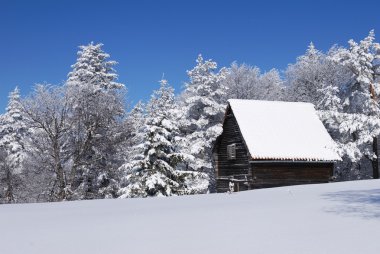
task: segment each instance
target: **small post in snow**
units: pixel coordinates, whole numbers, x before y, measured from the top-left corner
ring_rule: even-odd
[[[230,181],[229,184],[229,189],[228,193],[231,194],[234,192],[234,188],[235,184],[234,183]]]

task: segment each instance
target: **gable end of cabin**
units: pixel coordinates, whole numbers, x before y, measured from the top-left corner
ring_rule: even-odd
[[[250,156],[247,148],[241,133],[236,119],[230,106],[228,106],[225,115],[222,134],[219,136],[214,149],[214,160],[216,172],[217,184],[217,192],[227,192],[229,189],[229,184],[231,181],[235,183],[235,191],[250,190],[250,184],[252,180],[249,160]]]

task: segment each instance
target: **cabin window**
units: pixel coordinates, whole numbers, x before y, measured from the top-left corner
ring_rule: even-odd
[[[228,160],[235,160],[236,158],[236,144],[231,144],[227,146],[227,156]]]

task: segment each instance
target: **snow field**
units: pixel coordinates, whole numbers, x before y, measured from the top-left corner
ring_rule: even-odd
[[[187,196],[163,198],[129,199],[82,201],[53,203],[0,205],[0,253],[19,254],[102,253],[244,253],[319,253],[356,253],[378,253],[380,246],[380,180],[367,180],[363,181],[285,187],[257,190],[237,193]]]

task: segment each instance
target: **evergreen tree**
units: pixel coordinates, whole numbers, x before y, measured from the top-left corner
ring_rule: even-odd
[[[0,175],[0,181],[2,186],[5,186],[4,193],[0,194],[0,198],[3,197],[3,202],[13,202],[17,200],[17,194],[20,195],[20,193],[15,193],[21,182],[21,174],[23,170],[23,162],[26,156],[25,146],[25,142],[28,135],[28,131],[26,126],[24,117],[22,113],[22,106],[20,102],[20,93],[17,87],[10,93],[8,105],[6,109],[6,113],[1,117],[0,132],[0,148],[2,148],[3,166]]]
[[[122,149],[120,152],[122,155],[124,161],[128,162],[136,160],[139,160],[143,158],[143,146],[145,126],[146,118],[145,106],[140,100],[131,111],[128,115],[125,122],[125,127],[124,129],[129,131],[126,141],[121,148]],[[122,173],[128,171],[125,167],[124,169],[125,163],[120,169]]]
[[[134,156],[131,161],[122,167],[126,173],[122,182],[122,187],[119,192],[120,198],[133,197],[166,196],[188,194],[204,191],[208,188],[208,180],[206,176],[192,172],[184,172],[176,170],[176,165],[183,159],[183,155],[175,150],[178,132],[178,128],[173,120],[174,98],[174,89],[168,85],[166,80],[161,80],[160,84],[160,89],[154,92],[150,101],[147,106],[147,115],[143,129],[139,129],[139,133],[143,132],[142,140],[142,144],[136,144],[132,149],[142,152],[141,156]],[[199,187],[199,182],[203,185],[203,189]],[[140,133],[135,136],[140,140]],[[198,186],[194,187],[195,180]],[[136,112],[141,109],[135,108]]]
[[[367,37],[358,43],[352,40],[349,41],[349,49],[340,48],[331,58],[337,63],[345,67],[350,71],[351,77],[351,81],[344,85],[342,89],[343,93],[343,110],[345,114],[345,120],[340,126],[341,133],[344,140],[346,153],[356,157],[351,158],[354,163],[354,170],[358,176],[367,174],[364,169],[365,165],[363,158],[369,159],[372,164],[373,177],[378,179],[378,168],[377,137],[380,132],[380,121],[379,123],[380,111],[376,92],[378,89],[378,85],[376,81],[376,64],[372,65],[376,59],[376,49],[378,44],[374,42],[374,31],[372,30]]]
[[[181,147],[182,153],[190,155],[185,157],[187,170],[193,170],[207,173],[211,180],[211,189],[214,189],[215,181],[215,174],[212,164],[212,148],[215,141],[222,131],[222,121],[224,114],[226,105],[224,100],[226,92],[226,88],[222,82],[225,78],[228,72],[224,68],[217,72],[217,63],[211,60],[204,61],[200,54],[197,59],[197,65],[191,70],[187,72],[191,82],[186,84],[186,88],[182,95],[182,106],[183,110],[181,124],[180,128],[184,136],[184,141]]]
[[[113,186],[116,169],[120,166],[116,156],[117,152],[117,146],[123,139],[116,133],[120,128],[121,121],[120,120],[124,113],[123,96],[125,91],[124,85],[116,82],[117,75],[112,67],[117,63],[109,60],[109,55],[102,50],[102,44],[96,44],[90,43],[89,45],[80,47],[78,54],[77,62],[72,66],[73,70],[68,75],[67,85],[68,93],[73,105],[73,125],[70,141],[70,148],[73,154],[71,171],[68,179],[75,199],[85,199],[101,197],[109,197],[115,195]]]
[[[67,83],[71,86],[77,86],[82,89],[87,88],[95,93],[102,90],[115,89],[120,89],[124,88],[124,85],[116,82],[118,76],[113,68],[113,66],[117,64],[117,62],[108,60],[110,56],[109,54],[105,53],[102,49],[103,44],[95,44],[92,42],[88,45],[78,47],[81,49],[78,53],[78,57],[76,63],[70,67],[74,68],[69,74]]]
[[[373,65],[374,57],[373,48],[374,50],[374,31],[372,30],[367,37],[358,43],[352,40],[349,41],[349,49],[342,49],[335,54],[334,59],[336,62],[345,66],[351,71],[352,80],[345,88],[346,95],[345,96],[345,109],[347,113],[362,113],[368,115],[377,115],[379,112],[379,106],[374,98],[376,95],[374,89],[375,74]]]

